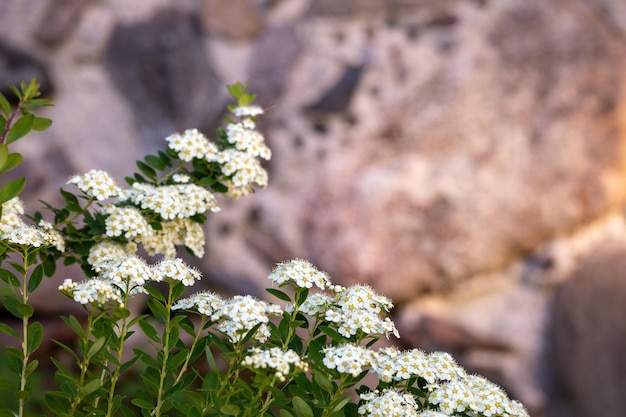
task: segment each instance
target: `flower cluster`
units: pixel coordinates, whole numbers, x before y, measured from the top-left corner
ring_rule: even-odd
[[[359,414],[371,417],[417,417],[421,415],[417,413],[418,408],[418,404],[413,396],[409,394],[403,394],[390,390],[384,390],[381,392],[377,391],[361,394],[360,398],[366,402],[358,408]]]
[[[106,235],[110,237],[114,237],[123,236],[127,239],[133,239],[137,237],[151,232],[151,228],[149,227],[148,223],[139,210],[133,207],[124,207],[110,206],[105,209],[106,213],[110,215],[105,219]]]
[[[218,320],[221,316],[221,310],[225,303],[224,299],[215,293],[208,291],[203,291],[195,294],[189,297],[180,300],[175,303],[172,308],[174,310],[196,310],[201,314],[208,317],[214,321]]]
[[[200,313],[210,317],[212,321],[218,321],[217,329],[228,337],[230,341],[234,343],[241,340],[253,329],[259,325],[254,336],[256,340],[263,342],[269,337],[270,331],[267,325],[270,318],[279,316],[283,313],[280,306],[262,301],[248,295],[244,296],[238,295],[226,300],[224,300],[209,293],[199,293],[178,302],[173,309],[197,309]]]
[[[427,384],[427,402],[432,410],[419,413],[406,407],[407,403],[403,397],[386,392],[379,396],[377,392],[360,396],[365,402],[358,411],[368,416],[379,416],[382,410],[404,410],[396,414],[383,414],[387,415],[406,415],[439,417],[461,414],[471,416],[483,415],[484,416],[527,417],[528,413],[520,403],[510,399],[499,387],[482,377],[467,374],[465,370],[455,362],[449,354],[444,352],[435,352],[427,354],[417,349],[402,352],[394,348],[383,348],[371,355],[371,371],[377,374],[381,382],[406,381],[423,377]]]
[[[375,293],[370,287],[362,285],[356,285],[344,289],[336,295],[335,305],[326,311],[325,316],[326,320],[330,321],[338,324],[338,332],[347,338],[356,335],[359,331],[369,335],[372,334],[385,334],[388,338],[391,333],[399,338],[399,334],[393,322],[388,317],[380,318],[381,311],[388,311],[394,306],[389,299],[381,295]]]
[[[293,282],[297,286],[301,288],[310,288],[314,285],[321,289],[325,289],[331,286],[330,280],[327,274],[320,271],[307,261],[299,259],[295,259],[288,262],[278,264],[271,273],[268,278],[273,282],[279,285],[289,282]]]
[[[75,175],[70,178],[67,183],[70,184],[74,184],[88,196],[101,201],[109,198],[118,196],[121,192],[120,188],[107,172],[93,169],[83,175]]]
[[[180,281],[186,286],[190,286],[200,279],[200,272],[194,268],[187,266],[182,259],[167,259],[151,266],[142,259],[129,253],[128,245],[124,245],[105,241],[93,247],[89,258],[98,276],[82,283],[75,283],[70,280],[65,280],[58,290],[82,304],[90,303],[102,305],[109,301],[116,301],[123,305],[126,298],[136,294],[145,292],[144,286],[147,282]]]
[[[78,283],[74,282],[70,279],[65,279],[63,283],[59,287],[59,291],[80,304],[91,304],[101,306],[111,302],[118,304],[122,304],[122,294],[119,288],[109,281],[98,279],[92,279]]]
[[[335,369],[340,373],[346,373],[350,374],[354,377],[356,377],[364,371],[364,368],[370,364],[373,352],[361,346],[353,344],[345,344],[340,346],[331,346],[327,347],[323,350],[324,356],[323,364],[329,369]]]
[[[290,349],[284,351],[277,347],[266,349],[257,347],[249,349],[249,355],[244,358],[243,365],[255,369],[269,369],[275,372],[276,378],[283,382],[288,374],[295,372],[305,372],[309,369],[307,362],[303,361],[297,353]]]
[[[136,182],[131,189],[124,194],[124,200],[128,200],[137,205],[143,209],[151,210],[160,215],[162,219],[169,220],[187,218],[209,211],[216,212],[220,211],[215,196],[210,191],[194,184],[180,184],[160,186],[156,186],[149,184]]]
[[[154,277],[154,281],[161,281],[165,280],[180,281],[186,286],[193,286],[197,280],[200,280],[200,273],[197,269],[189,267],[183,260],[179,258],[173,259],[166,259],[153,266]]]
[[[189,129],[182,134],[176,133],[166,137],[166,140],[169,148],[176,152],[179,159],[188,162],[192,161],[194,158],[199,159],[206,159],[210,161],[214,160],[218,152],[217,146],[209,141],[206,137],[196,129]]]
[[[0,239],[10,244],[23,246],[40,247],[51,246],[55,247],[58,252],[65,252],[65,242],[63,238],[57,231],[53,230],[49,222],[40,221],[38,226],[29,225],[25,223],[22,217],[24,211],[23,202],[17,197],[14,198],[2,204],[2,215],[0,219]]]
[[[174,258],[176,255],[177,245],[185,245],[196,257],[202,257],[204,254],[205,237],[202,225],[187,218],[175,219],[170,221],[162,222],[160,230],[154,230],[149,234],[142,235],[139,241],[143,246],[147,253],[152,256],[160,254],[167,258]]]

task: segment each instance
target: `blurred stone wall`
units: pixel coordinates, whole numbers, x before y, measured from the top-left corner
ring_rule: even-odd
[[[625,409],[626,373],[613,372],[620,367],[578,366],[602,354],[607,363],[621,363],[626,326],[614,306],[626,300],[625,273],[619,266],[626,233],[622,212],[626,191],[626,103],[625,99],[626,3],[618,0],[291,0],[11,0],[0,2],[0,87],[36,75],[56,104],[44,113],[55,120],[52,129],[18,145],[27,159],[22,171],[28,176],[29,208],[39,208],[35,200],[55,201],[58,189],[70,174],[95,168],[108,170],[119,180],[133,171],[135,159],[164,146],[165,135],[195,126],[211,137],[229,102],[225,84],[248,80],[267,112],[260,125],[273,151],[269,188],[239,202],[223,202],[224,211],[209,218],[207,256],[198,262],[209,284],[230,292],[261,294],[274,263],[296,257],[308,258],[340,283],[366,282],[396,301],[394,315],[403,336],[399,345],[452,351],[466,367],[494,379],[529,407],[533,416],[592,417],[594,405],[606,401],[616,406],[602,415],[618,416]],[[53,294],[58,283],[53,281],[38,310],[54,314],[71,308]],[[593,296],[597,276],[606,277],[609,297]],[[596,308],[582,318],[572,306]],[[604,268],[615,273],[586,273]],[[596,380],[591,386],[571,381]],[[588,265],[600,252],[607,255]]]

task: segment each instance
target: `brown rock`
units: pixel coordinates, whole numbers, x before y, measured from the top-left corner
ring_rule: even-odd
[[[36,27],[34,35],[41,42],[47,44],[55,44],[64,41],[76,27],[83,11],[89,2],[82,0],[54,0],[47,2],[47,9],[42,16],[42,20]]]
[[[626,361],[624,354],[626,347],[626,326],[624,320],[626,316],[626,249],[617,249],[606,250],[588,258],[583,264],[561,288],[555,300],[552,328],[549,333],[553,339],[552,359],[561,396],[554,404],[555,408],[569,404],[575,407],[568,415],[580,417],[590,417],[598,415],[598,405],[602,406],[602,415],[610,417],[622,417],[626,406]]]
[[[258,35],[263,28],[263,17],[259,9],[249,0],[205,0],[201,3],[200,12],[200,20],[203,30],[213,35],[239,39],[246,38],[250,38]]]
[[[401,53],[391,68],[379,59],[371,64],[368,88],[385,81],[387,89],[399,70],[405,67],[394,101],[376,103],[364,92],[357,92],[356,129],[346,132],[340,144],[317,166],[318,180],[313,183],[306,217],[310,253],[305,255],[346,281],[369,282],[397,301],[408,299],[421,291],[448,288],[457,280],[505,265],[553,234],[570,229],[623,203],[626,192],[623,176],[626,171],[623,86],[626,79],[620,70],[623,50],[599,22],[563,0],[555,3],[505,1],[484,10],[459,9],[456,24],[422,34],[423,42],[400,44]],[[374,57],[385,58],[382,43],[372,45]]]

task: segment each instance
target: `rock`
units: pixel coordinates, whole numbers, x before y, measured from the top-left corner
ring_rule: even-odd
[[[623,181],[626,134],[621,121],[624,95],[620,92],[626,78],[619,70],[623,52],[597,21],[563,1],[556,3],[506,1],[483,10],[469,6],[453,9],[458,23],[421,34],[420,42],[373,35],[372,53],[374,61],[356,93],[353,107],[356,123],[354,129],[328,133],[329,138],[345,134],[324,160],[313,165],[316,180],[309,188],[305,231],[310,249],[304,256],[327,268],[332,275],[351,281],[368,282],[398,301],[406,300],[423,291],[449,288],[462,278],[505,266],[552,235],[571,228],[622,204],[626,195]],[[374,97],[367,92],[379,85],[382,92],[395,83],[399,90],[391,96]],[[383,61],[391,43],[403,51],[396,62]],[[453,51],[440,49],[439,39],[447,39],[455,46]]]
[[[301,40],[297,38],[293,28],[287,27],[267,28],[254,44],[254,49],[250,56],[248,67],[248,75],[252,91],[257,94],[258,102],[262,105],[274,105],[288,84],[290,74],[297,58],[302,49]]]
[[[40,42],[51,45],[56,44],[66,39],[75,28],[79,22],[81,15],[88,3],[80,0],[51,0],[47,2],[46,9],[41,18],[41,22],[37,26],[34,35]]]
[[[252,0],[202,0],[200,7],[200,20],[203,30],[212,35],[230,38],[239,39],[251,38],[259,34],[263,28],[263,16]]]
[[[504,387],[511,396],[523,402],[534,417],[545,410],[550,398],[543,389],[547,379],[545,374],[546,354],[542,341],[546,331],[549,308],[549,297],[539,289],[520,281],[521,265],[517,265],[504,272],[489,274],[474,278],[469,282],[457,285],[454,291],[447,294],[423,296],[397,308],[394,313],[396,325],[402,337],[399,342],[406,346],[416,346],[429,350],[441,350],[451,352],[461,365],[470,371],[484,375]]]
[[[590,417],[598,415],[598,406],[602,407],[602,415],[609,417],[623,416],[626,405],[626,360],[623,353],[626,348],[626,336],[623,319],[626,315],[626,274],[626,246],[622,245],[616,247],[609,247],[587,258],[579,268],[557,293],[554,305],[554,315],[549,333],[553,342],[551,361],[553,365],[558,390],[552,395],[559,400],[554,402],[555,409],[569,405],[574,407],[568,415],[579,417]]]
[[[175,10],[164,9],[158,12],[152,20],[131,25],[118,26],[114,31],[111,41],[106,52],[106,66],[119,91],[127,98],[133,107],[140,133],[150,151],[162,146],[162,139],[175,131],[191,128],[197,128],[203,131],[210,131],[225,106],[226,90],[216,77],[205,55],[198,34],[194,29],[193,21],[189,15]]]
[[[9,84],[13,84],[17,86],[23,81],[28,83],[33,77],[37,78],[40,85],[42,94],[50,96],[53,92],[53,87],[47,70],[41,60],[10,45],[0,42],[0,92],[8,99],[12,102],[16,102],[17,100],[9,88]]]

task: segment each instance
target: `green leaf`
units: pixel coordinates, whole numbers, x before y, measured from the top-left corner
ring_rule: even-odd
[[[88,350],[86,354],[86,359],[90,359],[100,352],[105,345],[107,340],[106,336],[101,336],[94,342]]]
[[[2,115],[0,115],[0,136],[1,138],[4,133],[4,130],[6,126],[7,121],[5,117]]]
[[[291,298],[285,293],[279,290],[271,288],[267,288],[266,291],[279,299],[287,302],[291,302]]]
[[[94,392],[101,386],[100,384],[100,380],[98,379],[94,379],[87,383],[87,384],[80,388],[79,393],[82,397],[84,397]]]
[[[131,400],[132,404],[140,408],[150,410],[154,409],[154,404],[151,402],[147,400],[136,398],[135,398]]]
[[[136,161],[137,166],[142,173],[148,177],[152,179],[156,179],[157,177],[156,171],[148,165],[141,161]]]
[[[6,283],[15,287],[20,287],[21,285],[20,281],[12,272],[5,269],[0,269],[0,280],[4,281]]]
[[[345,338],[340,334],[336,331],[327,326],[321,325],[320,324],[319,329],[320,331],[331,338],[334,342],[340,342],[345,340]]]
[[[38,264],[35,268],[31,274],[30,279],[29,279],[27,288],[29,293],[31,293],[37,289],[41,283],[44,275],[44,268],[42,264]]]
[[[166,169],[166,163],[159,157],[152,155],[147,155],[144,159],[147,164],[154,168],[158,170],[163,171]]]
[[[21,319],[25,316],[23,314],[20,310],[20,306],[21,304],[19,300],[14,296],[9,295],[5,295],[2,300],[4,306],[6,310],[14,316]]]
[[[157,288],[152,287],[148,285],[147,284],[145,288],[148,295],[149,293],[152,298],[155,298],[160,301],[164,303],[165,301],[165,296],[164,298],[162,291]]]
[[[11,112],[11,106],[9,102],[5,96],[4,95],[0,93],[0,108],[6,117],[8,117]]]
[[[336,406],[332,409],[331,414],[339,412],[351,399],[353,397],[349,396],[345,396],[347,397],[342,398]]]
[[[43,131],[49,128],[52,124],[52,120],[48,118],[39,117],[35,117],[33,124],[32,129],[38,131]]]
[[[10,85],[9,83],[9,88],[18,99],[22,100],[23,96],[19,89],[12,83]]]
[[[21,118],[16,121],[10,129],[5,142],[7,144],[13,143],[26,135],[32,130],[35,118],[34,114],[26,113]]]
[[[28,327],[27,334],[27,351],[29,354],[32,353],[38,349],[43,339],[43,325],[39,322],[34,322]]]
[[[19,338],[20,337],[18,333],[12,328],[11,327],[4,323],[0,322],[0,332],[4,333],[15,338]]]
[[[162,322],[165,322],[169,314],[165,306],[159,302],[154,299],[150,299],[146,302],[150,310],[157,319]]]
[[[285,408],[281,408],[279,412],[279,416],[282,417],[296,417],[295,415],[286,409]]]
[[[32,99],[22,107],[26,109],[39,107],[48,106],[52,106],[53,104],[52,100],[50,99],[41,98],[37,99]]]
[[[228,187],[222,183],[216,182],[217,183],[213,183],[210,187],[213,191],[221,193],[225,193],[228,192]]]
[[[36,360],[33,360],[29,363],[28,364],[25,371],[25,376],[27,377],[33,373],[37,368],[39,365],[39,361],[35,359]]]
[[[152,325],[145,320],[139,321],[139,326],[145,335],[150,339],[156,342],[157,343],[161,343],[161,341],[157,332]]]
[[[18,153],[12,153],[8,154],[7,159],[5,163],[0,169],[0,173],[6,172],[14,168],[19,165],[22,161],[22,155]]]
[[[72,315],[68,317],[61,316],[62,320],[81,338],[83,338],[85,334],[85,332],[82,326],[78,320],[75,316]]]
[[[328,378],[326,375],[321,372],[317,372],[313,374],[313,375],[315,383],[319,386],[325,391],[329,393],[335,392],[335,388],[332,383]]]
[[[10,182],[0,189],[0,204],[8,201],[20,194],[23,189],[25,185],[26,179],[22,177],[23,178],[18,178]]]
[[[232,404],[228,404],[226,405],[225,405],[220,408],[220,412],[225,415],[234,416],[238,416],[241,411],[240,407],[236,405]]]
[[[313,412],[311,408],[305,400],[300,397],[297,396],[293,398],[292,403],[294,407],[295,410],[299,416],[306,417],[312,417],[314,416]]]
[[[53,276],[56,270],[56,262],[53,256],[43,255],[43,251],[42,253],[42,259],[41,259],[44,271],[45,276],[49,277]]]
[[[4,166],[7,161],[9,152],[8,151],[8,146],[5,144],[0,144],[0,169]],[[2,126],[0,126],[0,134],[2,131]]]

